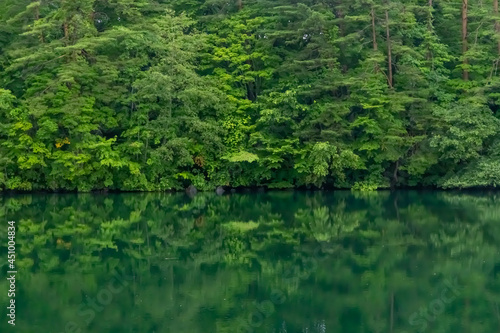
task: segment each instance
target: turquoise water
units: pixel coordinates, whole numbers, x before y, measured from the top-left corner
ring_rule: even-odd
[[[87,332],[205,333],[270,332],[331,333],[500,332],[500,195],[494,193],[463,193],[399,191],[358,194],[347,192],[278,192],[218,195],[201,193],[193,197],[182,194],[107,194],[21,195],[0,197],[1,235],[7,234],[7,220],[16,220],[16,263],[17,269],[16,326],[1,330],[36,333]],[[2,304],[7,304],[7,281],[3,278],[0,287]],[[5,259],[7,238],[0,240]],[[1,327],[7,326],[7,317],[3,316]]]

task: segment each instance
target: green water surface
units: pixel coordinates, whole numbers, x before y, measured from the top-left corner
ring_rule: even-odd
[[[500,195],[495,193],[466,193],[399,191],[370,193],[332,192],[277,192],[217,195],[205,192],[189,198],[186,194],[88,194],[20,195],[0,197],[1,235],[7,235],[7,221],[16,220],[16,305],[16,327],[10,327],[4,315],[0,324],[1,332],[54,333],[72,332],[113,333],[233,333],[248,332],[283,333],[405,333],[418,332],[455,333],[500,333]],[[3,276],[7,272],[6,236],[1,239]],[[0,300],[7,305],[7,280],[0,281]]]

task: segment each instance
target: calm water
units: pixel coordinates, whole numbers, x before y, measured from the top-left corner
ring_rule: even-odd
[[[194,333],[283,332],[320,333],[374,333],[447,332],[500,333],[500,193],[462,194],[439,192],[407,192],[357,194],[346,192],[279,192],[229,195],[201,194],[191,198],[184,194],[30,195],[0,197],[1,235],[6,235],[6,220],[17,221],[17,310],[16,327],[8,331],[35,333],[88,332]],[[0,285],[2,304],[7,304],[7,282],[2,278]],[[6,237],[1,238],[3,264],[6,260]],[[0,327],[3,333],[7,321],[4,314]]]

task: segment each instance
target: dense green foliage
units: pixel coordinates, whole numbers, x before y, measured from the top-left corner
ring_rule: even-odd
[[[435,186],[443,188],[494,187],[500,184],[500,72],[500,19],[497,0],[472,1],[462,0],[271,0],[106,0],[0,0],[0,189],[23,190],[177,190],[191,184],[202,190],[213,190],[216,186],[317,187],[368,189],[408,186]]]
[[[15,328],[22,332],[126,333],[135,332],[245,333],[252,332],[370,333],[463,332],[493,333],[500,329],[500,199],[498,195],[471,195],[442,192],[423,193],[405,192],[350,193],[346,191],[305,193],[287,192],[218,196],[213,193],[200,194],[191,199],[187,195],[158,193],[93,195],[89,194],[0,196],[0,219],[17,221],[16,248],[18,317]],[[436,318],[431,314],[425,331],[421,319],[412,319],[412,315],[432,306],[432,301],[441,296],[444,281],[457,279],[459,288],[456,296]],[[113,279],[114,268],[130,277],[123,288],[89,318],[79,306],[97,298]],[[273,291],[282,293],[281,301],[270,307]],[[6,252],[8,238],[1,238],[0,251]],[[8,280],[1,279],[0,290],[8,290]],[[0,293],[0,303],[6,304],[8,293]],[[259,320],[257,304],[267,314]],[[7,223],[0,224],[0,234],[6,234]],[[66,329],[69,322],[74,322],[78,329]],[[256,312],[251,324],[247,318]],[[7,260],[0,268],[7,271]]]

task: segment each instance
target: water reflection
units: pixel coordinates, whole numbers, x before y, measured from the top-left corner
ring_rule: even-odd
[[[4,220],[17,220],[18,271],[17,328],[21,332],[232,332],[394,332],[496,332],[500,330],[500,258],[500,196],[491,193],[475,194],[401,191],[358,194],[347,192],[279,192],[231,195],[199,194],[191,198],[183,194],[29,195],[1,197],[0,214]],[[2,249],[6,253],[6,240],[1,239]],[[6,290],[6,282],[2,281],[2,290]]]

